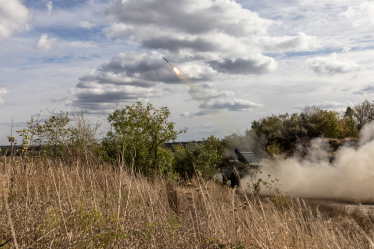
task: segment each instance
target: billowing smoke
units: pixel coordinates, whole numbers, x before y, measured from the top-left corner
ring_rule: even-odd
[[[307,156],[303,158],[295,157],[285,159],[269,160],[261,160],[264,166],[262,175],[270,175],[279,179],[280,188],[284,193],[287,192],[294,196],[309,198],[322,198],[349,201],[358,201],[362,203],[374,203],[374,122],[363,127],[361,131],[358,146],[354,147],[347,145],[340,147],[336,153],[334,160],[330,162],[329,157],[330,153],[326,140],[318,138],[312,141]],[[249,181],[249,177],[242,179],[243,187]]]
[[[267,158],[267,154],[266,149],[267,140],[265,136],[260,136],[262,137],[257,136],[255,132],[252,130],[246,130],[245,134],[244,135],[234,134],[225,137],[224,139],[226,147],[225,146],[224,153],[224,157],[226,158],[237,159],[237,155],[235,153],[235,148],[244,148],[248,149],[255,154],[257,158],[261,160],[262,159]]]

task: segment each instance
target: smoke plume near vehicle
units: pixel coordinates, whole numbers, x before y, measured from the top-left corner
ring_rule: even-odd
[[[287,192],[294,196],[309,198],[320,198],[333,199],[345,201],[358,201],[362,203],[374,203],[374,121],[362,128],[357,147],[347,145],[341,146],[336,153],[334,160],[330,163],[329,158],[330,154],[327,141],[323,139],[319,138],[313,140],[308,150],[308,155],[302,159],[297,156],[285,159],[269,160],[262,160],[263,168],[262,173],[260,177],[267,176],[269,173],[273,179],[278,177],[280,186],[279,187],[283,193]],[[242,179],[242,186],[245,187],[250,180],[249,176]],[[267,189],[262,189],[263,193],[266,193]]]

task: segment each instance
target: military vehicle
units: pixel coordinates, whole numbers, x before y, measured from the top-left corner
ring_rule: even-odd
[[[226,184],[229,179],[231,182],[230,186],[232,187],[239,186],[240,184],[240,177],[245,175],[247,173],[243,166],[243,164],[248,164],[250,169],[261,170],[262,166],[258,159],[255,156],[252,152],[245,148],[236,148],[235,150],[238,160],[230,160],[226,166],[221,169],[222,171],[222,178],[223,184]]]

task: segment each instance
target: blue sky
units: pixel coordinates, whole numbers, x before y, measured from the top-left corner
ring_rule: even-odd
[[[5,136],[9,135],[10,123],[13,117],[17,129],[22,128],[32,115],[42,112],[44,118],[48,117],[48,110],[84,111],[92,121],[101,120],[105,129],[105,117],[117,104],[124,106],[139,101],[152,103],[155,107],[168,106],[177,128],[187,127],[188,131],[179,140],[199,140],[212,134],[222,138],[235,132],[241,133],[251,126],[253,120],[273,114],[298,112],[307,104],[341,111],[366,99],[372,100],[374,91],[373,71],[374,63],[373,37],[374,19],[374,2],[359,0],[321,1],[299,0],[276,1],[184,0],[175,1],[161,0],[86,0],[0,0],[0,117],[0,144],[8,144]],[[180,79],[164,61],[162,55],[182,71],[184,78]]]

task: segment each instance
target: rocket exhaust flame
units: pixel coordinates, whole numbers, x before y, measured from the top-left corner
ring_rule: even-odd
[[[192,83],[189,78],[185,75],[183,73],[181,70],[174,66],[164,57],[163,58],[169,65],[173,70],[176,75],[180,78],[183,83],[187,86],[189,94],[191,95],[193,99],[197,100],[199,103],[199,107],[203,106],[207,106],[208,101],[211,99],[198,85]],[[231,132],[236,129],[235,128],[232,121],[231,123],[228,118],[226,116],[221,110],[209,109],[204,109],[205,113],[209,115],[212,115],[219,122],[215,122],[221,126],[221,130],[227,132]]]
[[[180,74],[180,70],[178,68],[174,67],[173,70],[178,76]]]

